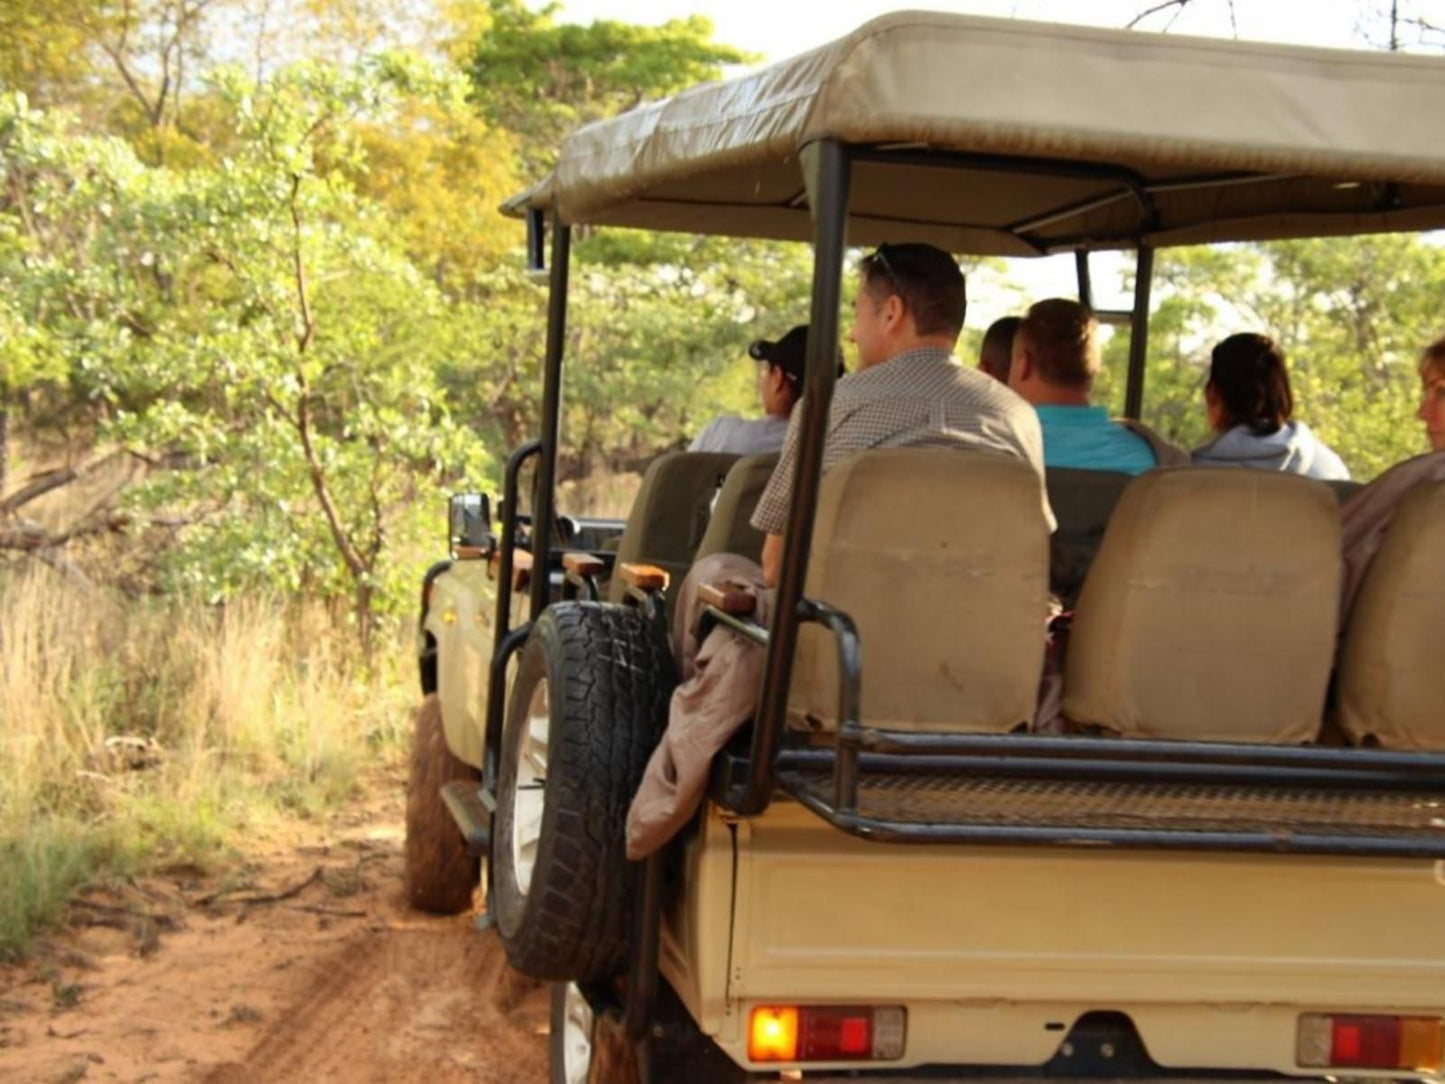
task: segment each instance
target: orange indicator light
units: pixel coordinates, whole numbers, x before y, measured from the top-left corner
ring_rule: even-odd
[[[797,1060],[798,1036],[798,1009],[793,1007],[757,1007],[752,1010],[750,1023],[748,1050],[750,1060],[757,1062],[789,1062]]]

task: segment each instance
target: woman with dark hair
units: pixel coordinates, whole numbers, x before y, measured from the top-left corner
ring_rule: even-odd
[[[1294,404],[1283,354],[1272,340],[1260,334],[1242,333],[1228,337],[1214,348],[1205,395],[1209,424],[1218,436],[1192,453],[1193,462],[1202,466],[1237,466],[1292,473],[1325,480],[1349,480],[1349,471],[1339,456],[1315,436],[1304,423],[1293,419]]]

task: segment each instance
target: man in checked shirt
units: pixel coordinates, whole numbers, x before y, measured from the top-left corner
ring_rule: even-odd
[[[965,320],[965,279],[951,255],[926,244],[883,245],[862,260],[850,338],[858,350],[857,369],[838,383],[831,404],[822,462],[823,473],[853,454],[875,448],[934,446],[1000,453],[1025,459],[1038,474],[1045,516],[1052,529],[1054,521],[1043,485],[1043,442],[1037,414],[1029,404],[994,378],[961,364],[952,352]],[[649,764],[628,816],[628,856],[637,860],[657,848],[690,818],[702,796],[712,756],[753,713],[766,652],[724,628],[715,628],[702,646],[696,642],[696,624],[704,607],[696,595],[699,584],[731,583],[752,591],[759,601],[753,617],[766,625],[779,570],[795,466],[802,410],[793,411],[780,459],[750,521],[766,535],[761,567],[737,555],[721,554],[699,561],[683,582],[675,613],[674,640],[681,681],[672,698],[668,728]]]

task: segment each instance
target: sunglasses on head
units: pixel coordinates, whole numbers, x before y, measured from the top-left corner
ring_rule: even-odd
[[[890,246],[888,242],[882,242],[867,258],[870,270],[874,268],[881,270],[888,280],[892,288],[892,292],[901,296],[903,295],[903,284],[890,262],[887,255]]]

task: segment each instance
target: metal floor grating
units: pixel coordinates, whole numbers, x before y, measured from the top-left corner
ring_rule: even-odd
[[[838,814],[833,808],[832,772],[822,766],[783,769],[777,778],[781,788],[839,826],[862,835],[914,837],[926,829],[931,838],[947,838],[953,828],[960,837],[969,829],[1102,833],[1128,835],[1203,834],[1273,836],[1285,841],[1298,836],[1385,839],[1445,854],[1445,792],[1421,790],[1369,790],[1295,786],[1157,782],[1104,782],[984,777],[954,773],[860,774],[856,814]]]

